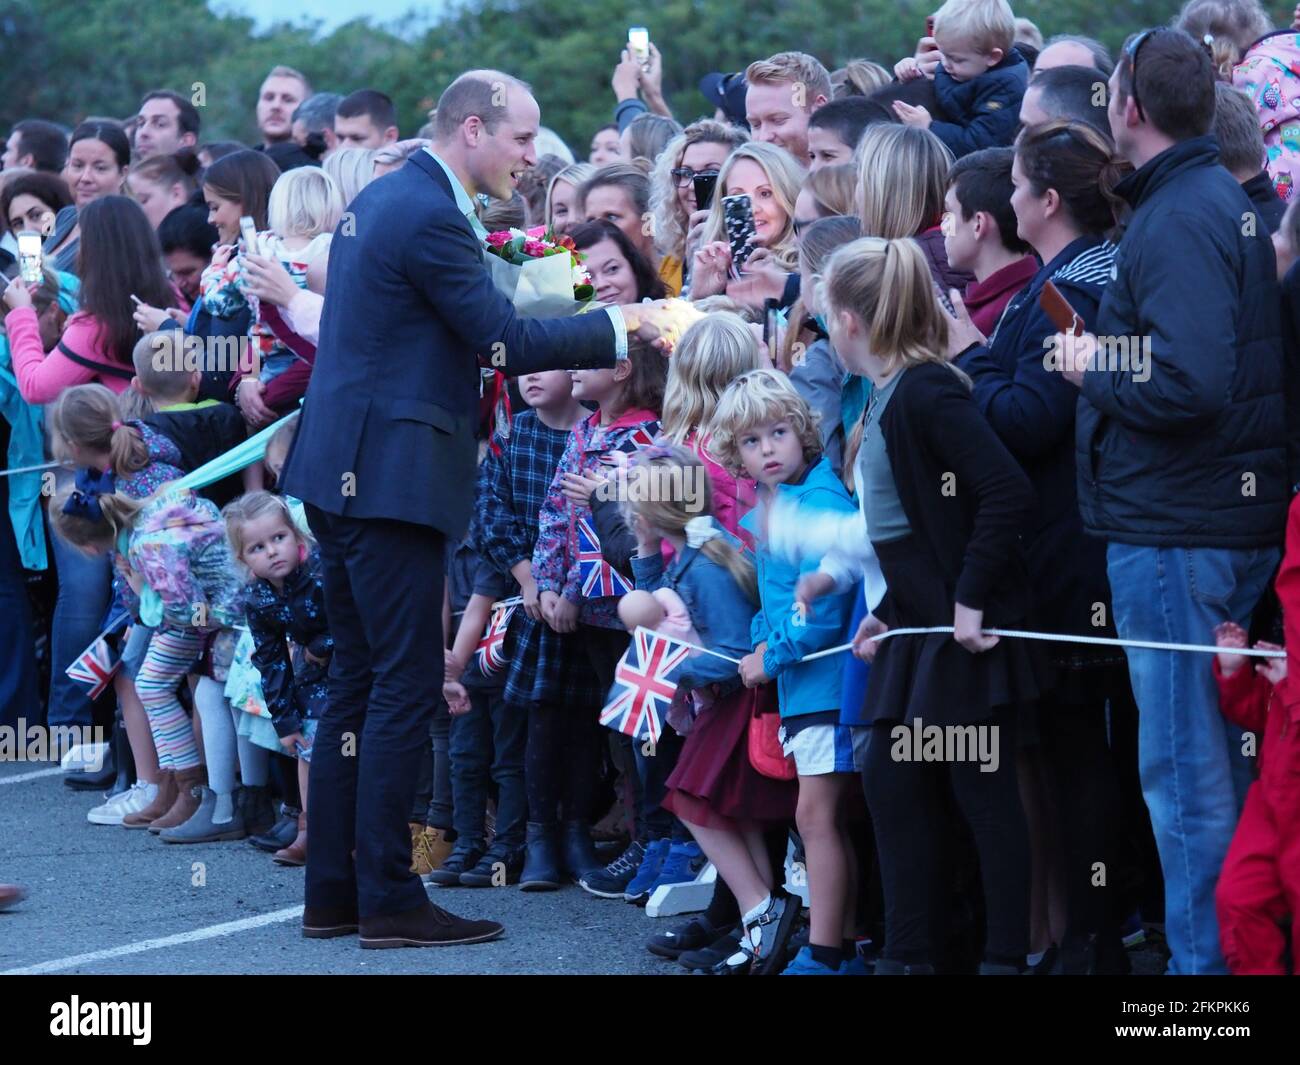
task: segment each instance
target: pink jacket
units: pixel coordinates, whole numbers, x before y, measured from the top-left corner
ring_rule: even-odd
[[[736,478],[719,463],[709,450],[709,437],[692,430],[684,443],[699,456],[704,465],[712,486],[714,516],[725,529],[742,540],[746,547],[754,547],[753,538],[747,530],[740,527],[740,520],[754,507],[756,500],[756,486],[754,481]]]
[[[98,382],[119,394],[126,390],[134,373],[133,369],[115,362],[104,348],[101,338],[101,327],[97,320],[81,311],[68,320],[60,343],[85,360],[106,366],[103,372],[81,365],[66,355],[57,347],[46,356],[40,337],[38,318],[33,307],[20,307],[9,312],[5,318],[14,372],[23,399],[30,404],[52,403],[67,388],[75,385]]]

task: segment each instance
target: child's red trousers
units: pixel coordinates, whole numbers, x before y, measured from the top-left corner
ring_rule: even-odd
[[[1253,734],[1260,753],[1260,776],[1248,791],[1243,813],[1224,863],[1215,895],[1222,949],[1233,974],[1285,974],[1285,933],[1280,923],[1291,918],[1292,963],[1300,971],[1300,496],[1292,502],[1288,519],[1286,550],[1275,585],[1283,610],[1289,675],[1275,688],[1255,672],[1253,659],[1230,677],[1222,676],[1216,659],[1214,670],[1220,691],[1220,705],[1225,716]]]

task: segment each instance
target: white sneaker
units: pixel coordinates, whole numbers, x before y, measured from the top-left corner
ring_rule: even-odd
[[[143,781],[138,781],[130,788],[114,796],[87,813],[88,822],[101,825],[121,825],[126,816],[144,809],[156,794],[156,785],[152,786]]]

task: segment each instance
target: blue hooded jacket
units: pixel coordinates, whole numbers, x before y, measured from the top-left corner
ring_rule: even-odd
[[[848,641],[848,627],[856,593],[856,588],[818,598],[808,611],[802,611],[795,602],[795,589],[800,576],[817,571],[820,561],[814,557],[795,564],[770,553],[761,541],[761,504],[743,518],[740,525],[754,535],[756,544],[755,563],[761,605],[750,626],[753,647],[768,643],[763,662],[765,673],[777,681],[781,718],[840,709],[844,656],[848,651],[801,664],[801,657]],[[775,493],[787,503],[812,510],[857,514],[857,507],[824,456],[811,466],[801,483],[777,485]]]

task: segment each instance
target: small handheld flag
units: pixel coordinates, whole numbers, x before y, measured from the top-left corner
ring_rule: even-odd
[[[108,644],[105,638],[100,636],[85,651],[66,668],[65,672],[69,678],[87,687],[90,700],[96,699],[107,689],[120,665],[120,661]]]
[[[579,518],[577,522],[578,554],[579,574],[583,595],[589,598],[620,596],[633,590],[632,585],[602,557],[599,539],[587,518]]]
[[[676,693],[677,685],[672,675],[690,654],[690,648],[672,639],[639,626],[628,648],[617,666],[609,700],[599,715],[599,723],[639,740],[646,739],[656,743],[662,732],[662,718]]]
[[[476,648],[476,655],[479,671],[485,677],[495,675],[505,663],[504,645],[510,621],[518,604],[500,604],[493,612],[483,636]]]

